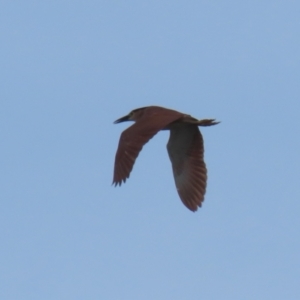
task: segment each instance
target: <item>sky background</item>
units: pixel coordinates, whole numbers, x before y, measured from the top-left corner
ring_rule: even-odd
[[[163,0],[145,1],[10,1],[2,0],[0,7],[0,102],[0,246],[0,298],[5,300],[100,299],[173,299],[237,300],[268,299],[300,299],[300,194],[299,189],[300,167],[299,151],[300,105],[300,1],[167,1]],[[130,123],[114,125],[113,121],[135,109],[150,105],[158,105],[184,112],[198,118],[216,118],[221,124],[201,129],[205,142],[205,159],[208,169],[208,186],[204,204],[195,214],[185,208],[178,197],[166,148],[169,132],[160,132],[143,149],[126,184],[116,188],[112,186],[114,159],[120,134]]]

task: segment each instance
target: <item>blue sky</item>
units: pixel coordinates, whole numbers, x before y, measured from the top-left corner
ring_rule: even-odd
[[[300,194],[299,189],[300,167],[299,153],[300,69],[300,3],[296,1],[28,1],[2,1],[0,13],[1,62],[0,159],[0,213],[1,243],[0,298],[8,300],[61,299],[203,299],[209,300],[230,299],[300,299],[300,257],[299,226]],[[113,125],[113,121],[134,109],[149,105],[159,105],[188,113],[197,118],[215,118],[221,121],[220,125],[201,129],[205,142],[205,159],[208,169],[208,187],[203,207],[194,214],[182,205],[176,191],[166,147],[169,132],[160,132],[144,148],[137,160],[129,180],[121,188],[111,186],[115,153],[120,134],[130,123]]]

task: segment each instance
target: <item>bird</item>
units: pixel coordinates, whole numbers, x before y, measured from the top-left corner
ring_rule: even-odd
[[[203,204],[207,181],[207,171],[204,159],[204,151],[203,138],[198,126],[211,126],[220,123],[212,119],[205,119],[199,120],[189,115],[170,109],[158,106],[148,106],[132,110],[129,114],[116,120],[113,124],[116,124],[127,121],[134,121],[135,123],[123,131],[121,134],[115,158],[113,181],[113,186],[121,186],[129,177],[136,159],[145,144],[157,133],[162,130],[170,130],[170,136],[167,145],[167,150],[172,166],[173,174],[177,191],[182,202],[188,209],[194,212]]]

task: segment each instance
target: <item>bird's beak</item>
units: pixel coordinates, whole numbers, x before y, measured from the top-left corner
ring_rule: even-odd
[[[114,120],[114,124],[120,123],[126,121],[131,121],[129,119],[129,115],[127,115],[125,116],[120,118],[115,121]]]

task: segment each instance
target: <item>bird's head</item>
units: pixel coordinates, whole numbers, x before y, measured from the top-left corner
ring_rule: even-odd
[[[118,119],[115,122],[114,120],[114,124],[115,124],[127,121],[135,121],[139,119],[143,114],[145,107],[141,108],[140,108],[133,110],[127,115]]]

